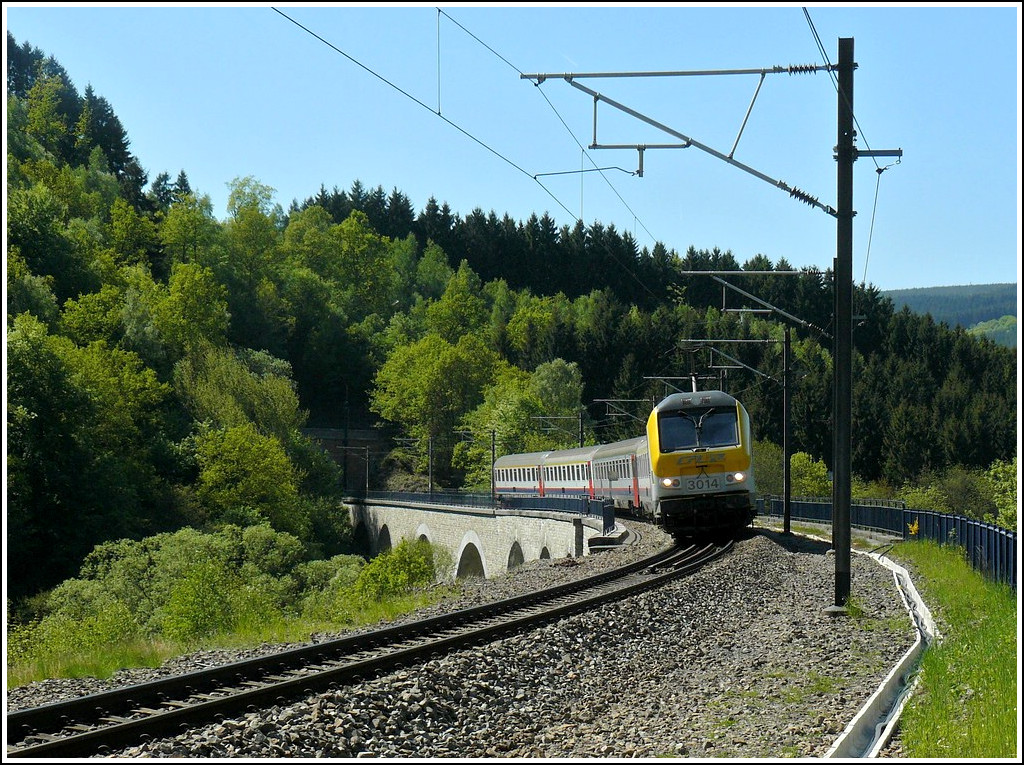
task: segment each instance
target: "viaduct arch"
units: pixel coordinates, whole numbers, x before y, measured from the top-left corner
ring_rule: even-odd
[[[371,552],[375,554],[386,551],[404,539],[425,540],[449,550],[453,556],[450,578],[479,577],[489,578],[498,576],[529,561],[590,555],[589,542],[597,537],[605,537],[602,518],[554,511],[497,509],[488,507],[450,507],[421,503],[366,499],[346,502],[355,532],[368,540]]]

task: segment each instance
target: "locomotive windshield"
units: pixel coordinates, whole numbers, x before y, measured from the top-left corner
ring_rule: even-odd
[[[709,448],[735,445],[739,443],[736,411],[735,407],[726,406],[691,410],[676,410],[660,412],[658,420],[660,448],[663,453],[695,448]]]

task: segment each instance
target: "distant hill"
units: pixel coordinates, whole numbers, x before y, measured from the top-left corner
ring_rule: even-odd
[[[977,334],[983,335],[1002,345],[1016,347],[1017,295],[1017,283],[949,286],[883,291],[883,295],[891,299],[897,311],[905,306],[916,313],[929,314],[936,322],[943,322],[952,327],[958,325]]]
[[[1017,347],[1017,319],[1013,316],[1007,315],[998,319],[979,323],[967,330],[972,334],[986,337],[998,344],[1013,348]]]
[[[890,298],[898,311],[905,305],[915,312],[921,314],[930,314],[934,320],[954,326],[958,324],[966,329],[981,322],[998,319],[1006,315],[1017,316],[1017,285],[1013,283],[998,284],[949,286],[883,291],[883,295]]]

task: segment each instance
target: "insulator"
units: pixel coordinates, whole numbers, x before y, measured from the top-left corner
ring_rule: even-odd
[[[806,203],[809,205],[814,206],[818,204],[818,199],[796,188],[790,188],[790,196]]]
[[[816,73],[817,69],[816,65],[790,65],[787,70],[790,75],[797,74]]]

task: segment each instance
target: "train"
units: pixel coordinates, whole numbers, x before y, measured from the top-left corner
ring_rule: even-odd
[[[756,495],[750,421],[747,411],[736,398],[718,389],[668,395],[655,405],[647,418],[645,435],[612,443],[574,448],[504,455],[493,462],[495,493],[499,496],[584,496],[611,500],[623,513],[654,522],[677,538],[718,538],[734,535],[754,520]]]

